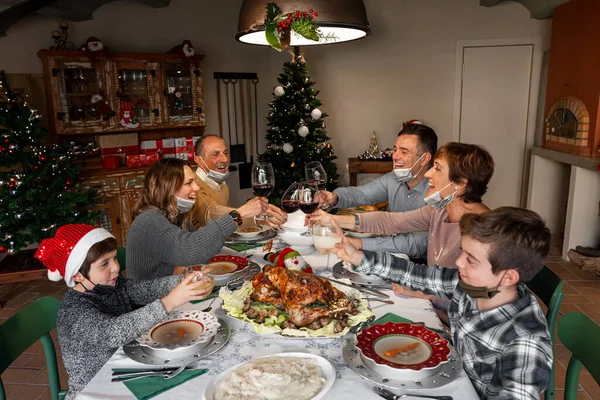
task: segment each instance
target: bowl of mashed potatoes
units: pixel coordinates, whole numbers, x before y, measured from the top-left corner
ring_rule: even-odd
[[[207,387],[202,398],[208,400],[312,400],[323,399],[333,385],[335,378],[335,370],[332,364],[322,357],[308,353],[280,353],[254,359],[233,367],[221,373]]]

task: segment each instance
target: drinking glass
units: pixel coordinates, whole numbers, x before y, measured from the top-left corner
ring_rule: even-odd
[[[288,188],[283,195],[281,201],[281,207],[286,213],[290,214],[296,211],[300,208],[300,198],[299,185],[297,182],[293,182]]]
[[[321,191],[326,189],[327,179],[327,174],[322,164],[318,161],[314,161],[306,164],[305,169],[305,177],[308,182],[312,182],[316,183],[317,187]],[[323,203],[320,208],[327,211],[331,208],[331,205],[327,203]]]
[[[316,184],[308,181],[300,181],[298,184],[299,196],[298,198],[300,203],[299,206],[302,211],[306,214],[311,214],[317,210],[319,206],[319,201],[320,197],[318,188]],[[310,236],[312,231],[311,231],[310,224],[308,230],[301,235],[303,236]]]
[[[253,190],[255,195],[261,197],[267,197],[274,191],[275,181],[274,172],[271,164],[263,162],[254,162],[252,169],[252,181],[251,179]],[[265,213],[255,218],[258,220],[266,220],[270,217]]]
[[[203,271],[204,265],[197,266],[192,266],[188,267],[185,274],[187,278],[190,274],[195,274],[194,278],[187,284],[191,285],[197,282],[201,282],[201,284],[197,286],[194,290],[199,290],[212,289],[214,286],[214,274],[209,271]]]
[[[341,243],[341,237],[338,236],[338,232],[336,228],[332,225],[320,224],[315,224],[312,228],[312,235],[313,243],[315,247],[319,252],[323,253],[327,252],[327,267],[329,267],[329,250],[335,248],[335,244]]]

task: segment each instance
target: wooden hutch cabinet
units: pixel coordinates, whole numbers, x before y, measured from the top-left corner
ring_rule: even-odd
[[[183,59],[177,54],[127,53],[114,53],[89,57],[82,51],[41,50],[38,54],[42,60],[49,111],[49,121],[52,142],[86,142],[95,140],[95,136],[108,134],[137,133],[139,141],[179,137],[201,136],[206,126],[204,108],[202,54]],[[102,169],[102,161],[99,155],[84,159],[80,188],[95,188],[99,192],[98,204],[89,206],[102,212],[97,224],[113,232],[120,246],[125,246],[127,233],[132,221],[132,210],[142,191],[144,177],[148,167]],[[135,127],[127,124],[123,117],[124,109],[140,124]]]

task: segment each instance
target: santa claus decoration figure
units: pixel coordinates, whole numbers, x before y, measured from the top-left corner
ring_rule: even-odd
[[[176,46],[171,49],[168,53],[173,54],[178,54],[181,59],[184,63],[184,68],[189,68],[190,63],[189,62],[189,58],[195,55],[195,51],[193,46],[190,40],[184,40],[181,44]]]
[[[135,128],[139,127],[139,123],[136,119],[133,112],[134,107],[133,102],[127,101],[122,101],[121,103],[120,112],[121,116],[120,123],[123,127],[130,128]]]
[[[267,253],[264,257],[264,259],[274,264],[279,266],[283,266],[293,270],[301,271],[307,273],[311,273],[313,272],[311,267],[302,257],[297,251],[293,249],[288,247],[276,252]]]
[[[95,37],[89,37],[84,44],[80,46],[80,49],[87,55],[91,62],[94,62],[97,56],[108,56],[109,52],[108,47],[105,46],[102,41]]]
[[[91,96],[90,102],[98,111],[103,120],[106,121],[116,114],[110,107],[109,102],[104,99],[104,95],[101,91]]]

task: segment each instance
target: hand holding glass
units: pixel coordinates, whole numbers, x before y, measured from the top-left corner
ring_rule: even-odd
[[[214,274],[209,271],[204,271],[201,269],[205,266],[192,266],[187,268],[185,274],[186,278],[190,274],[195,274],[194,278],[187,284],[192,285],[196,285],[194,290],[206,290],[210,291],[214,286]],[[197,283],[200,282],[200,284]]]

